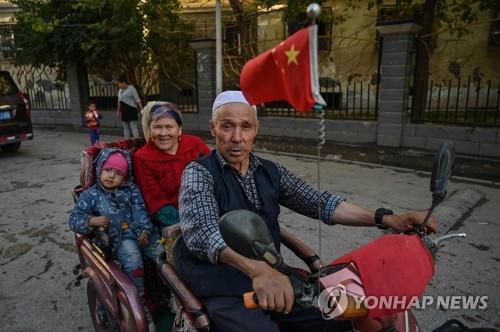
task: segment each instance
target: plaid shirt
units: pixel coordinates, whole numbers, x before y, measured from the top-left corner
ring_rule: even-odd
[[[186,166],[183,173],[179,195],[179,210],[183,235],[187,246],[196,257],[217,264],[219,252],[226,248],[227,244],[223,240],[218,227],[219,217],[219,209],[214,193],[215,184],[211,173],[197,162],[192,162]],[[320,194],[303,180],[295,176],[282,165],[276,163],[280,179],[280,194],[279,203],[293,211],[317,220],[321,205],[320,219],[327,224],[332,224],[332,215],[335,208],[345,198],[326,192]],[[250,153],[250,164],[246,175],[244,176],[227,162],[217,150],[216,152],[217,159],[226,175],[236,177],[248,199],[254,204],[258,210],[261,206],[261,202],[253,175],[262,165],[254,155]]]

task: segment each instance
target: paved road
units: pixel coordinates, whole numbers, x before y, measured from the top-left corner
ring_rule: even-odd
[[[33,141],[24,143],[20,151],[12,155],[0,153],[0,326],[2,331],[93,331],[86,303],[86,280],[78,287],[74,286],[71,268],[77,263],[72,234],[65,221],[73,207],[70,191],[79,181],[79,153],[88,143],[88,135],[80,133],[56,132],[38,130]],[[487,308],[480,310],[451,309],[445,310],[432,306],[414,311],[424,331],[428,331],[451,318],[458,318],[472,327],[486,326],[500,328],[500,289],[498,279],[500,272],[499,217],[500,187],[485,183],[464,179],[457,179],[450,184],[449,191],[472,189],[481,191],[486,196],[455,227],[467,234],[467,238],[448,241],[437,256],[436,273],[426,291],[427,296],[487,296]],[[420,172],[368,164],[360,164],[337,161],[322,161],[319,168],[321,190],[328,190],[345,196],[352,202],[370,208],[385,206],[399,212],[414,208],[427,209],[431,199],[428,190],[428,174]],[[299,217],[283,210],[281,219],[288,229],[319,251],[326,262],[373,239],[382,233],[374,228],[318,227],[318,222]],[[295,155],[283,155],[262,151],[261,156],[280,162],[315,186],[318,181],[318,166],[314,160]],[[120,137],[103,135],[103,140],[112,141]],[[321,232],[321,242],[317,239]]]

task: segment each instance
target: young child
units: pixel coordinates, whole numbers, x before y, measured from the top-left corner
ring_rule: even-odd
[[[164,246],[157,242],[160,237],[157,229],[152,223],[143,198],[138,187],[133,181],[130,153],[126,150],[112,149],[104,149],[97,158],[96,171],[98,182],[81,194],[69,218],[68,223],[71,230],[80,234],[86,234],[98,227],[107,227],[111,243],[112,256],[122,263],[125,272],[135,285],[140,296],[144,296],[144,289],[142,252],[154,260],[164,251]],[[152,317],[143,299],[144,305],[151,331],[155,329]]]
[[[101,113],[97,108],[95,102],[90,102],[84,117],[84,120],[87,125],[91,143],[92,146],[98,144],[100,138],[99,125],[99,119],[102,119],[103,117]]]

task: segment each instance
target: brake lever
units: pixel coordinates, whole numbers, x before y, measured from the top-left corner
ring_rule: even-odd
[[[439,246],[439,243],[443,241],[448,240],[452,238],[459,237],[464,238],[466,237],[466,233],[453,233],[445,235],[444,235],[438,238],[437,239],[435,243],[436,243],[436,246]]]

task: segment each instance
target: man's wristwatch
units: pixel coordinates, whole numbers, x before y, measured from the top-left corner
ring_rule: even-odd
[[[386,230],[390,227],[383,225],[382,220],[384,215],[392,215],[393,213],[393,211],[389,209],[382,208],[378,208],[375,212],[375,224],[378,229]]]

